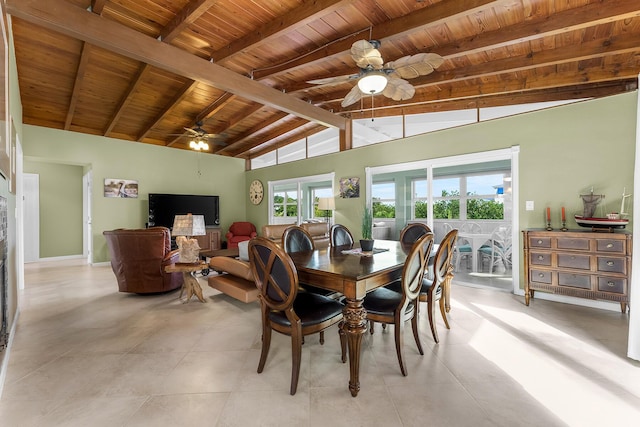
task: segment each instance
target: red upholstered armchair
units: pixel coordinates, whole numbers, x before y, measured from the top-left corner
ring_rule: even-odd
[[[249,240],[252,238],[257,236],[256,228],[252,223],[248,222],[233,222],[229,228],[229,230],[226,234],[227,246],[229,248],[237,248],[239,242]]]

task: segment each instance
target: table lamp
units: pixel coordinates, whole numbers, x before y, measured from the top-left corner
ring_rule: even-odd
[[[195,263],[199,262],[199,252],[200,248],[196,239],[190,238],[194,236],[206,234],[204,219],[204,215],[196,215],[189,214],[185,215],[175,215],[172,231],[173,236],[176,236],[176,243],[179,248],[179,263]]]
[[[321,197],[319,198],[318,199],[318,209],[320,210],[324,210],[325,212],[325,218],[326,222],[329,222],[329,211],[335,210],[335,199],[332,197]]]

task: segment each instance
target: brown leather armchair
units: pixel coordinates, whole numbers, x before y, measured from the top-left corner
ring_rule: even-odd
[[[155,293],[171,291],[182,286],[183,280],[181,273],[164,273],[165,266],[178,262],[179,255],[177,250],[171,251],[170,230],[164,227],[153,227],[148,229],[120,229],[103,232],[107,243],[112,268],[117,280],[120,292],[145,293]]]

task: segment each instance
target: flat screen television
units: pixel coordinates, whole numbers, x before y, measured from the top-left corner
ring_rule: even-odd
[[[220,226],[219,209],[219,196],[209,195],[160,194],[154,193],[149,193],[149,205],[148,226],[163,226],[172,229],[175,215],[184,215],[190,213],[196,215],[204,215],[205,221],[205,226],[212,227]]]

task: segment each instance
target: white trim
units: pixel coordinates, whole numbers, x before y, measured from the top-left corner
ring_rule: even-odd
[[[16,329],[20,312],[19,306],[15,313],[11,329],[9,333],[9,338],[6,349],[0,355],[2,358],[0,361],[0,400],[2,397],[3,391],[3,387],[6,380],[6,377],[10,355],[13,343],[13,339],[16,333]]]
[[[630,309],[627,356],[636,360],[640,360],[640,315],[638,315],[638,307],[640,307],[640,276],[636,273],[640,271],[640,256],[637,255],[632,257],[631,279],[629,289],[630,294],[629,301],[629,307],[636,307],[635,311]],[[638,168],[640,164],[640,92],[636,90],[637,101],[636,114],[637,118],[636,125],[635,157],[634,174],[634,185],[636,194],[640,188],[640,173],[638,173]],[[633,224],[640,224],[640,197],[633,197]],[[633,246],[640,249],[640,232],[633,234]],[[640,74],[638,79],[640,82]]]
[[[34,262],[45,262],[60,261],[78,259],[85,259],[85,256],[81,254],[77,255],[72,255],[66,256],[52,257],[40,258],[36,261]]]

